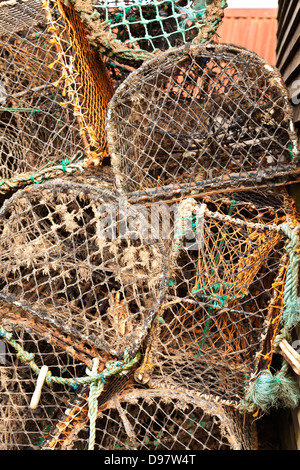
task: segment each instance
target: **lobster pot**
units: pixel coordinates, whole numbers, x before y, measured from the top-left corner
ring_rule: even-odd
[[[235,450],[252,449],[254,436],[252,424],[248,417],[244,419],[232,410],[201,397],[166,389],[131,389],[109,400],[99,408],[96,424],[95,450],[123,451],[128,450],[164,451],[169,450]],[[44,450],[86,450],[89,437],[89,429],[87,419],[83,410],[79,419],[79,412],[76,417],[77,421],[76,426],[65,417],[66,425],[62,434],[61,427],[55,427],[50,430],[49,436],[40,447]]]
[[[145,226],[143,217],[133,209],[128,208],[108,191],[94,189],[90,186],[76,183],[48,182],[19,191],[10,199],[6,201],[0,213],[1,251],[0,297],[11,304],[22,308],[33,315],[50,323],[64,332],[117,356],[123,356],[125,350],[134,354],[137,350],[159,308],[166,288],[167,278],[167,265],[165,249],[159,241],[143,235]]]
[[[75,379],[83,375],[87,366],[91,365],[91,351],[76,349],[76,345],[66,338],[64,339],[57,331],[49,329],[45,324],[38,323],[29,318],[22,317],[2,307],[0,314],[1,337],[0,346],[1,355],[0,380],[0,450],[38,450],[50,430],[55,424],[59,415],[63,412],[76,393],[72,386],[55,383],[50,386],[45,381],[37,408],[33,409],[30,406],[37,382],[37,375],[30,365],[32,360],[39,369],[44,365],[48,366],[49,373],[60,378]],[[19,349],[14,348],[15,343]]]
[[[146,59],[150,58],[159,50],[164,51],[181,45],[191,41],[206,41],[215,33],[224,15],[225,2],[217,0],[212,0],[208,6],[205,2],[200,2],[192,0],[186,0],[179,2],[175,0],[168,1],[164,0],[153,1],[147,0],[138,1],[132,0],[120,1],[116,0],[98,0],[94,4],[101,22],[109,22],[109,40],[112,56],[118,59],[122,63],[127,63],[137,65]],[[115,53],[118,44],[118,55]]]
[[[290,178],[296,167],[297,159],[296,137],[288,95],[278,71],[252,52],[235,45],[216,45],[183,47],[161,54],[146,63],[130,75],[117,90],[109,105],[107,124],[108,140],[113,165],[120,190],[137,195],[158,197],[169,192],[205,191],[243,186],[248,189],[267,183],[276,177]]]
[[[245,388],[260,370],[270,367],[273,355],[274,341],[282,326],[281,322],[286,274],[289,263],[286,247],[290,240],[283,230],[285,222],[293,218],[288,206],[285,211],[285,196],[267,194],[259,196],[255,193],[237,193],[230,197],[222,195],[197,200],[190,198],[183,200],[179,207],[179,216],[175,225],[172,245],[166,241],[170,258],[170,270],[169,287],[164,304],[160,310],[150,349],[150,360],[138,378],[141,383],[163,384],[167,387],[202,392],[237,405],[244,396]]]
[[[52,43],[52,37],[47,30],[47,22],[39,1],[31,0],[24,2],[2,2],[0,8],[0,173],[1,181],[0,190],[6,180],[11,180],[26,172],[34,179],[37,171],[45,167],[61,163],[63,159],[70,158],[82,151],[83,147],[79,132],[79,125],[71,107],[67,103],[68,99],[59,80],[61,72],[55,61],[57,53],[55,44]],[[14,187],[13,182],[8,189]]]

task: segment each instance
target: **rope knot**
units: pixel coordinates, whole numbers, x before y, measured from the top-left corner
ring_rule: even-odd
[[[289,408],[294,408],[299,405],[300,393],[298,385],[294,377],[288,376],[284,370],[278,371],[275,376],[268,370],[262,370],[248,389],[246,393],[245,398],[241,403],[241,409],[247,410],[248,412],[252,412],[258,409],[262,410],[264,412],[268,413],[271,408],[276,408],[280,407]]]
[[[65,174],[66,170],[67,172],[66,165],[70,164],[70,160],[66,159],[62,159],[61,166],[62,164],[62,169]]]
[[[29,177],[31,181],[35,184],[39,184],[43,182],[41,181],[39,181],[35,180],[34,175],[30,175]]]
[[[47,385],[51,387],[53,384],[54,380],[52,374],[52,372],[48,370],[45,380],[45,381],[47,384]]]
[[[4,337],[7,341],[10,341],[11,340],[13,335],[12,334],[12,333],[7,332],[1,325],[0,332],[0,337]]]
[[[35,357],[34,353],[29,353],[26,351],[22,350],[17,353],[17,358],[23,361],[24,362],[31,362],[33,361]]]

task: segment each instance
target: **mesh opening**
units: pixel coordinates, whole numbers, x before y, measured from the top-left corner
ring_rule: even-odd
[[[7,180],[28,173],[33,184],[37,173],[47,164],[61,166],[61,178],[22,190],[6,201],[0,211],[0,311],[0,449],[87,450],[91,436],[90,395],[93,381],[87,381],[97,358],[100,363],[97,373],[113,369],[115,359],[132,359],[131,367],[110,375],[97,401],[95,450],[222,450],[254,448],[253,417],[239,412],[246,390],[262,370],[270,371],[274,353],[274,344],[283,325],[284,301],[292,254],[286,249],[291,240],[282,227],[286,222],[290,229],[300,224],[287,194],[261,188],[291,180],[297,171],[298,154],[290,104],[278,72],[250,51],[231,45],[194,45],[209,40],[222,17],[225,2],[103,0],[81,2],[45,1],[42,8],[37,0],[0,4],[0,177],[0,191],[9,186]],[[69,383],[44,384],[38,409],[28,407],[36,384],[37,369],[46,364],[54,377],[70,379]],[[79,152],[86,157],[83,174],[70,177],[65,163]],[[154,211],[150,233],[147,217],[155,204],[159,212]],[[98,168],[107,156],[112,166]],[[16,349],[8,339],[9,334],[19,344]]]
[[[88,39],[88,31],[85,25],[73,8],[59,0],[54,3],[46,1],[44,6],[49,25],[49,30],[52,35],[58,51],[57,60],[61,68],[61,81],[65,86],[69,101],[72,105],[80,124],[80,131],[88,158],[90,163],[100,163],[107,154],[105,123],[108,103],[114,92],[112,83],[102,57],[96,49],[92,47]]]
[[[0,25],[0,35],[4,35],[8,33],[12,33],[17,32],[20,28],[20,24],[26,25],[29,27],[32,25],[36,24],[40,21],[43,22],[44,18],[40,1],[38,0],[24,0],[19,2],[3,1],[1,2]]]
[[[271,192],[263,194],[256,192],[239,192],[232,194],[205,196],[194,199],[184,199],[173,211],[178,213],[173,220],[171,240],[164,240],[169,257],[169,287],[153,331],[140,373],[136,376],[141,383],[148,383],[155,387],[172,387],[202,392],[237,405],[243,397],[250,382],[261,370],[270,368],[274,351],[274,340],[282,327],[283,297],[289,260],[285,250],[289,240],[280,229],[282,224],[293,218],[291,206],[285,196]],[[157,203],[163,218],[172,213],[167,204]]]
[[[106,0],[98,0],[95,5],[100,15],[101,21],[108,21],[110,24],[110,30],[113,37],[122,42],[126,47],[134,49],[139,48],[151,52],[158,50],[164,50],[181,45],[195,38],[199,31],[199,27],[197,24],[197,19],[201,19],[205,14],[206,6],[198,7],[198,11],[193,11],[194,1],[185,1],[180,5],[173,1],[159,0],[138,2],[134,1],[128,1],[122,2]]]
[[[172,48],[185,44],[189,41],[205,42],[214,35],[220,22],[224,15],[225,2],[221,0],[180,1],[174,0],[168,1],[164,0],[144,1],[112,1],[100,0],[94,3],[88,0],[83,3],[75,0],[72,6],[88,31],[88,42],[102,54],[109,58],[110,66],[126,70],[125,66],[138,67],[143,61],[148,60],[160,51]],[[55,0],[50,5],[57,5]]]

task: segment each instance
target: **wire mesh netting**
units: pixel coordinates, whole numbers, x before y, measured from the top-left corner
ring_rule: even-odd
[[[161,0],[159,1],[154,0],[134,1],[130,0],[122,2],[112,0],[99,0],[95,5],[100,15],[100,19],[110,23],[110,30],[112,35],[123,43],[129,48],[139,48],[151,52],[157,49],[164,50],[184,44],[195,38],[200,29],[198,22],[205,14],[207,6],[205,1],[196,2],[191,0],[181,2]]]
[[[242,48],[229,45],[214,45],[204,46],[197,45],[164,53],[146,63],[128,77],[118,89],[110,102],[107,123],[109,147],[118,184],[123,191],[158,196],[168,190],[175,191],[196,189],[200,191],[221,187],[255,186],[275,177],[289,177],[295,170],[297,155],[297,141],[287,92],[277,71],[256,55]]]
[[[63,88],[57,83],[61,72],[54,64],[57,52],[50,33],[47,30],[47,23],[40,2],[33,0],[25,2],[5,2],[0,4],[0,86],[1,90],[0,101],[0,172],[1,180],[0,191],[4,192],[15,188],[22,178],[26,181],[35,181],[37,171],[59,164],[63,161],[72,160],[75,155],[79,155],[83,148],[79,132],[79,124],[72,108],[66,104],[66,99]]]
[[[128,388],[130,389],[99,406],[99,411],[96,423],[96,441],[95,450],[211,450],[233,450],[252,449],[255,441],[253,426],[248,418],[244,419],[234,411],[200,397],[179,393],[173,390],[161,389],[145,390]],[[65,450],[86,450],[89,431],[88,429],[86,411],[83,404],[76,404],[70,407],[73,420],[68,419],[69,414],[61,417],[56,426],[50,430],[49,435],[42,445],[42,449]]]
[[[41,2],[38,0],[23,0],[22,2],[6,1],[2,0],[0,8],[1,8],[0,33],[1,36],[18,31],[21,23],[26,24],[28,28],[32,25],[38,24],[39,22],[43,23],[44,17],[42,10]]]
[[[77,379],[83,375],[86,367],[90,368],[91,358],[97,354],[96,348],[84,347],[82,343],[72,341],[67,337],[63,337],[60,332],[15,309],[11,310],[1,306],[1,337],[5,327],[5,351],[1,351],[1,357],[5,357],[0,369],[1,379],[0,392],[1,404],[0,449],[8,450],[86,450],[89,442],[88,387],[75,387]],[[251,449],[254,444],[254,427],[248,417],[244,417],[234,410],[201,397],[190,396],[171,390],[146,390],[132,389],[132,381],[122,377],[109,383],[98,404],[98,413],[96,421],[96,439],[95,450],[167,450],[199,449],[212,450]],[[36,368],[47,365],[50,375],[60,378],[61,382],[44,384],[43,391],[37,408],[31,408],[31,402],[34,392],[36,371],[32,366],[33,361]],[[64,379],[74,381],[74,387],[62,383]],[[106,356],[102,356],[102,368]]]
[[[120,206],[117,198],[108,192],[97,190],[85,185],[49,182],[39,186],[32,186],[29,190],[19,191],[5,203],[1,211],[1,254],[0,295],[2,299],[15,304],[48,321],[67,332],[118,355],[123,354],[125,349],[136,351],[160,305],[166,284],[167,264],[164,248],[160,241],[143,237],[143,219],[133,208],[128,215]]]

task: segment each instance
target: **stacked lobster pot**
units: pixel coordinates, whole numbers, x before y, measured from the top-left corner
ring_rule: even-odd
[[[202,394],[211,401],[231,406],[248,415],[262,414],[277,406],[295,406],[300,398],[293,371],[299,372],[298,354],[290,347],[290,330],[299,320],[298,300],[299,220],[284,183],[294,180],[297,172],[297,145],[288,95],[278,71],[251,51],[231,45],[205,45],[193,44],[162,53],[133,72],[119,87],[109,105],[107,125],[109,149],[119,191],[148,216],[149,227],[158,228],[169,257],[168,292],[153,329],[151,344],[147,345],[144,362],[136,375],[136,380],[150,387]]]
[[[227,3],[220,0],[101,0],[80,2],[76,0],[28,0],[0,4],[1,70],[0,119],[1,134],[0,281],[0,450],[251,450],[259,447],[254,418],[279,406],[297,407],[299,396],[294,374],[300,371],[299,361],[291,345],[291,331],[298,321],[299,218],[286,186],[297,178],[298,162],[297,142],[288,95],[278,71],[255,54],[237,46],[216,44],[212,41]]]

